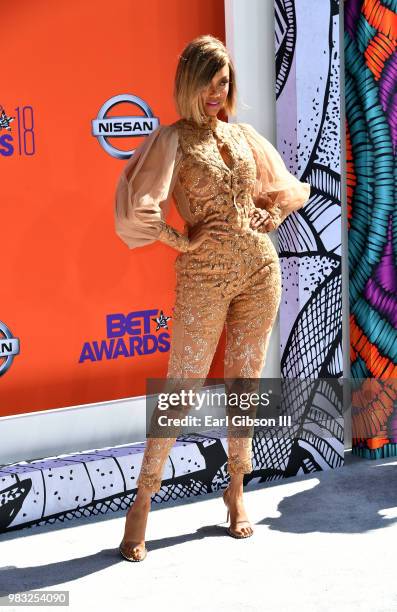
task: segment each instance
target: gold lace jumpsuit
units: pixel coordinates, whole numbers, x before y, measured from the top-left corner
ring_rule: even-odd
[[[173,326],[167,378],[198,379],[198,387],[206,379],[224,324],[226,329],[224,378],[260,379],[272,328],[281,298],[281,276],[278,255],[267,233],[250,227],[249,211],[256,206],[269,212],[275,229],[292,212],[304,206],[310,197],[310,184],[302,182],[289,172],[276,148],[249,124],[224,122],[215,117],[209,117],[201,124],[183,118],[168,126],[160,126],[149,135],[125,165],[117,186],[115,201],[115,226],[117,235],[132,249],[160,240],[180,251],[175,261],[176,277],[176,299],[173,311]],[[143,484],[156,493],[160,488],[165,463],[176,438],[176,434],[169,437],[153,437],[148,435],[137,486]],[[252,472],[251,453],[253,428],[239,429],[238,435],[228,426],[228,474]],[[188,251],[189,229],[215,212],[227,231],[227,235],[218,233],[218,241],[205,240],[196,250]],[[185,233],[179,232],[165,222],[172,194],[180,215],[185,221]]]

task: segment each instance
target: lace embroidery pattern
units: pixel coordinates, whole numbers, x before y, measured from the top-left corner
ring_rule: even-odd
[[[179,147],[182,154],[178,178],[186,194],[194,222],[199,222],[215,211],[227,230],[227,236],[219,236],[218,242],[206,241],[195,251],[184,250],[186,236],[175,234],[168,227],[162,226],[162,235],[181,252],[175,260],[176,280],[176,297],[173,312],[173,326],[167,378],[188,378],[195,383],[188,386],[199,389],[208,374],[222,331],[226,327],[226,342],[224,366],[224,378],[259,378],[264,365],[269,340],[281,297],[281,271],[277,253],[267,233],[249,229],[249,211],[255,206],[252,194],[256,179],[256,167],[255,160],[243,132],[237,124],[225,124],[217,119],[202,128],[184,119],[175,124],[179,134]],[[148,436],[138,483],[155,492],[160,489],[165,462],[177,436],[177,430],[174,435],[164,438]],[[231,425],[228,429],[228,459],[227,468],[229,474],[243,474],[252,472],[251,451],[253,428],[237,431]],[[219,150],[227,154],[228,165]],[[277,211],[273,211],[275,222],[278,222]]]
[[[182,252],[186,252],[188,250],[189,242],[189,238],[185,235],[180,232],[175,228],[169,225],[162,219],[160,221],[160,231],[158,237],[159,240],[176,249]]]

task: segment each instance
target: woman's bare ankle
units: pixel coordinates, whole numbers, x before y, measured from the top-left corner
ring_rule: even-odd
[[[241,498],[243,495],[243,475],[237,475],[232,477],[228,486],[228,492],[230,497],[233,498]]]

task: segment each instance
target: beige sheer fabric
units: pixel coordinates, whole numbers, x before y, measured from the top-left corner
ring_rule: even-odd
[[[256,389],[264,365],[271,333],[281,298],[281,271],[277,252],[266,232],[250,228],[250,213],[255,206],[267,208],[276,227],[293,211],[305,206],[310,194],[310,185],[300,181],[288,171],[276,149],[248,124],[229,124],[212,117],[202,125],[183,119],[169,126],[160,127],[150,135],[127,163],[117,186],[115,219],[117,235],[131,248],[139,247],[159,239],[180,251],[175,261],[176,279],[176,298],[173,310],[172,337],[167,374],[178,391],[178,381],[188,382],[184,387],[199,391],[206,379],[222,330],[226,328],[224,371],[226,389],[230,392],[236,379],[250,380],[251,390]],[[178,434],[178,428],[159,435],[155,421],[157,414],[156,410],[147,441],[137,486],[148,486],[153,493],[160,489],[165,462]],[[246,474],[252,471],[251,451],[253,427],[235,427],[231,423],[228,427],[228,474]],[[218,236],[217,243],[207,239],[196,250],[189,250],[189,228],[215,213],[226,233]],[[185,233],[180,233],[165,222],[172,193],[179,212],[185,222]]]
[[[265,208],[271,215],[274,221],[274,230],[282,223],[288,215],[304,206],[307,202],[310,196],[311,187],[309,183],[303,182],[289,172],[280,154],[270,141],[261,135],[249,124],[240,123],[254,156],[257,168],[257,179],[255,185],[254,194],[255,205],[260,208]]]
[[[160,126],[151,133],[128,161],[121,174],[116,190],[115,222],[116,232],[129,248],[133,248],[149,244],[159,239],[179,250],[183,251],[187,249],[188,237],[166,223],[165,218],[167,214],[181,156],[178,146],[178,132],[170,126]]]

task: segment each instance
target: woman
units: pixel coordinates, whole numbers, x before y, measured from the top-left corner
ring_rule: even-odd
[[[117,186],[115,220],[117,234],[131,249],[160,240],[179,251],[176,261],[176,300],[173,312],[173,328],[167,378],[205,380],[223,328],[226,323],[226,339],[224,379],[259,379],[263,368],[270,335],[280,302],[281,278],[278,255],[267,233],[277,228],[290,213],[304,206],[310,195],[310,184],[301,182],[289,172],[277,150],[249,124],[223,122],[217,116],[221,109],[227,114],[236,114],[236,77],[233,63],[223,43],[209,34],[192,40],[183,51],[176,71],[174,97],[180,119],[169,126],[160,126],[150,134],[126,164]],[[145,532],[152,494],[160,489],[164,465],[175,438],[148,437],[139,477],[136,499],[127,513],[124,536],[119,548],[123,557],[132,561],[141,561],[146,557]],[[251,471],[252,428],[233,436],[228,429],[228,471],[231,483],[222,495],[231,517],[228,533],[234,537],[250,537],[253,532],[243,503],[243,476]],[[172,194],[178,210],[185,222],[185,232],[181,233],[165,222]]]

